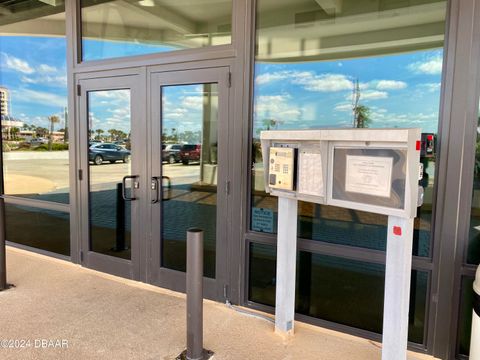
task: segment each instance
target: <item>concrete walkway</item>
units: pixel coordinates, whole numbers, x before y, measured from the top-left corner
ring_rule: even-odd
[[[8,282],[13,283],[16,287],[0,293],[0,359],[173,359],[185,348],[185,295],[164,290],[156,287],[103,274],[62,261],[12,248],[7,248]],[[293,338],[283,339],[273,333],[273,324],[265,320],[243,315],[223,304],[205,301],[204,306],[205,329],[204,336],[205,347],[215,352],[214,359],[268,359],[311,360],[332,359],[380,359],[381,353],[379,344],[363,339],[296,322],[296,333]],[[434,359],[427,356],[411,353],[408,359]],[[10,344],[13,348],[4,348]]]

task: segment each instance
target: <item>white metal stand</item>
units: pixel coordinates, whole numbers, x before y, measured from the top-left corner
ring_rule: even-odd
[[[471,337],[470,346],[470,355],[469,359],[472,360],[480,360],[480,316],[473,312],[472,325]]]
[[[275,328],[275,332],[284,335],[293,334],[294,328],[295,300],[296,254],[297,256],[297,212],[298,200],[280,197],[278,199],[278,220],[277,255],[276,284]]]
[[[389,215],[388,222],[387,249],[386,254],[386,264],[384,306],[382,360],[406,360],[408,332],[408,319],[410,296],[411,270],[413,238],[413,219],[403,218]]]
[[[472,318],[472,327],[470,345],[470,360],[480,360],[480,266],[478,266],[476,274],[476,278],[473,285],[474,297],[474,306]]]

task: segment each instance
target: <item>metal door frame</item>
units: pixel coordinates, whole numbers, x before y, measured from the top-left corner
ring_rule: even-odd
[[[78,123],[79,133],[79,171],[76,178],[79,182],[80,196],[79,210],[81,219],[80,224],[80,261],[83,266],[122,277],[140,280],[142,276],[142,270],[141,247],[147,235],[140,223],[145,206],[145,197],[146,189],[143,185],[145,177],[145,155],[146,147],[141,145],[146,136],[144,97],[144,83],[140,74],[135,75],[128,72],[124,74],[119,73],[115,76],[99,78],[89,78],[79,79],[77,85],[77,94],[80,98],[78,102],[79,108],[79,119]],[[88,121],[83,121],[88,118],[88,91],[119,90],[121,89],[130,89],[131,127],[131,144],[132,148],[131,163],[131,173],[139,176],[140,188],[135,190],[136,201],[132,201],[131,212],[131,261],[90,251],[89,206],[89,172],[88,149]]]
[[[161,145],[161,137],[154,134],[161,134],[162,125],[161,120],[161,87],[166,86],[175,86],[214,83],[218,84],[218,126],[217,130],[218,144],[218,164],[224,164],[219,166],[217,178],[216,260],[215,279],[204,278],[204,293],[206,298],[217,300],[225,300],[230,270],[227,265],[228,245],[228,195],[229,151],[228,145],[229,121],[229,86],[230,70],[228,66],[202,68],[156,72],[153,68],[148,76],[149,86],[149,117],[148,122],[149,142],[148,179],[162,176]],[[158,286],[176,291],[185,292],[185,273],[161,267],[161,221],[155,219],[161,219],[161,201],[151,206],[151,227],[150,250],[148,258],[147,282]],[[152,196],[152,191],[147,196],[147,201],[151,204]]]

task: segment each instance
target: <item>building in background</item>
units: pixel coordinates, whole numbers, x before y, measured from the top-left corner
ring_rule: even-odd
[[[8,116],[9,114],[9,93],[8,89],[4,87],[0,87],[0,115],[3,116]]]

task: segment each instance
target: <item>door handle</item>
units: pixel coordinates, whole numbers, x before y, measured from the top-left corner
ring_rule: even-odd
[[[126,181],[127,179],[131,179],[133,180],[139,177],[138,175],[126,175],[128,176],[124,176],[122,180],[122,196],[124,201],[132,201],[138,199],[135,197],[128,197],[126,193]],[[133,190],[134,188],[138,188],[138,183],[134,182],[134,183],[131,191],[133,195]]]
[[[152,177],[151,180],[151,190],[154,191],[154,198],[152,198],[151,203],[154,204],[159,202],[159,188],[160,186],[159,181],[159,177]]]
[[[166,180],[167,182],[167,186],[168,192],[167,190],[168,196],[169,197],[164,197],[162,191],[162,201],[167,201],[171,199],[172,191],[171,183],[171,179],[167,176],[162,176],[162,189],[163,187],[163,180]]]

